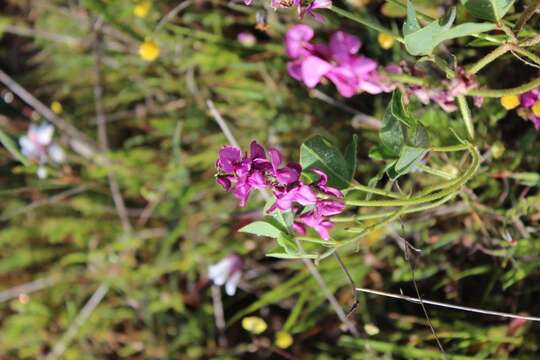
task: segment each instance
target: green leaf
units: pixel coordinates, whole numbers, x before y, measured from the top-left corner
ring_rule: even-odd
[[[411,144],[416,147],[425,148],[429,146],[429,136],[426,128],[420,123],[418,123],[413,134],[411,138]]]
[[[281,232],[276,239],[278,244],[284,249],[287,254],[293,254],[298,252],[296,245],[292,239],[286,234],[282,232]]]
[[[403,32],[404,36],[408,35],[417,31],[421,29],[416,17],[416,13],[415,9],[410,0],[408,0],[407,3],[407,16],[406,20],[403,24]]]
[[[414,167],[423,157],[427,153],[427,149],[423,148],[414,147],[406,145],[402,149],[400,156],[394,166],[394,170],[396,174],[393,178],[396,178],[407,173],[411,171]]]
[[[354,133],[351,143],[346,147],[344,155],[346,163],[349,169],[349,174],[348,179],[351,180],[353,179],[356,172],[357,166],[357,154],[358,136]]]
[[[259,236],[265,236],[277,239],[283,231],[279,227],[266,221],[255,221],[239,229],[239,232],[250,233]]]
[[[324,171],[329,176],[329,185],[342,189],[349,186],[349,181],[350,169],[345,159],[341,153],[330,141],[319,135],[317,135],[308,139],[302,144],[300,152],[300,163],[304,169],[308,170],[311,168],[318,168]]]
[[[401,148],[405,143],[405,132],[402,125],[403,122],[407,123],[404,119],[405,109],[404,111],[401,93],[397,90],[393,93],[391,102],[387,107],[383,119],[382,126],[379,132],[379,139],[384,149],[381,153],[396,157],[399,155]]]
[[[462,0],[462,2],[468,11],[474,16],[481,19],[485,20],[498,21],[502,19],[508,11],[514,2],[514,0]]]
[[[492,30],[496,28],[496,24],[484,23],[464,23],[452,28],[452,25],[456,17],[456,11],[455,7],[443,17],[431,23],[423,28],[416,28],[413,23],[412,18],[416,18],[414,9],[412,3],[408,2],[407,19],[404,24],[403,29],[405,45],[408,52],[413,55],[428,55],[432,53],[434,48],[444,41],[452,39],[476,34]]]
[[[15,159],[19,161],[26,166],[30,164],[30,163],[26,157],[19,151],[19,149],[15,143],[11,138],[10,136],[0,129],[0,142],[11,154]]]

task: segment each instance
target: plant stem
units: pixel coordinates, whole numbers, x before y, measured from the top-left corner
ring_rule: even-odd
[[[428,85],[428,81],[422,78],[421,78],[406,74],[396,74],[382,71],[381,74],[388,78],[388,79],[396,81],[407,84],[417,85],[421,85],[423,86]]]
[[[397,199],[403,197],[399,194],[382,190],[375,188],[373,188],[363,185],[360,184],[355,181],[353,181],[350,186],[347,190],[358,190],[363,191],[369,193],[375,194],[392,198]]]
[[[425,165],[420,164],[417,168],[427,173],[432,175],[441,177],[445,179],[450,180],[454,179],[454,176],[441,170],[432,168]]]
[[[400,35],[396,34],[391,30],[386,28],[378,23],[368,18],[362,17],[347,10],[338,7],[333,5],[328,9],[339,15],[354,21],[367,27],[377,31],[383,33],[393,36],[397,41],[403,43],[403,39]]]
[[[514,27],[514,31],[517,36],[528,20],[533,16],[536,11],[540,6],[540,0],[537,0],[530,4],[529,4],[517,22]]]
[[[468,133],[471,139],[474,139],[475,133],[470,110],[466,99],[464,95],[460,95],[456,97],[458,106],[459,108]]]
[[[498,47],[479,60],[474,64],[468,68],[467,72],[471,74],[475,74],[490,63],[510,50],[509,44],[503,44]]]
[[[479,88],[470,90],[466,95],[471,96],[479,96],[496,98],[501,97],[507,95],[519,95],[528,91],[536,88],[540,86],[540,77],[539,77],[525,84],[521,85],[517,87],[505,89],[495,89]]]

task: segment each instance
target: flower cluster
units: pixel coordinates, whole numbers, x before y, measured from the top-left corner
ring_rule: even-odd
[[[243,264],[242,258],[236,254],[230,254],[214,265],[209,266],[208,271],[208,277],[215,285],[220,286],[225,285],[225,291],[229,296],[233,296],[241,279]]]
[[[320,178],[309,185],[299,179],[302,169],[300,164],[292,162],[284,166],[282,156],[278,149],[272,148],[268,150],[268,155],[262,146],[253,141],[250,147],[250,153],[243,154],[239,148],[231,146],[226,146],[220,151],[216,166],[218,171],[217,182],[227,191],[231,191],[240,202],[240,206],[245,206],[252,189],[270,189],[276,200],[273,205],[269,208],[268,212],[278,211],[292,211],[295,217],[293,228],[300,234],[305,234],[307,226],[313,228],[324,239],[329,239],[329,231],[334,225],[329,217],[341,213],[345,207],[343,201],[343,193],[335,188],[328,186],[328,177],[324,172],[318,169],[311,169]]]
[[[457,110],[457,106],[455,100],[457,96],[466,94],[470,90],[478,86],[474,77],[466,72],[463,68],[457,68],[455,77],[451,79],[441,81],[441,87],[433,88],[417,85],[405,85],[406,94],[416,97],[419,101],[425,105],[433,102],[440,106],[445,112],[452,112]],[[392,64],[385,67],[385,72],[392,74],[405,74],[414,76],[419,78],[424,77],[424,73],[416,67],[403,62],[400,66]],[[473,97],[475,106],[480,107],[483,102],[483,97]]]
[[[311,16],[316,20],[321,22],[324,21],[324,17],[314,12],[315,10],[323,8],[329,8],[333,5],[331,0],[271,0],[271,7],[275,10],[285,8],[290,8],[297,7],[298,17],[303,18],[307,14]],[[245,5],[249,6],[252,4],[253,0],[244,0]]]
[[[342,31],[333,33],[328,44],[315,44],[310,42],[314,35],[313,29],[306,25],[300,24],[288,29],[285,38],[285,47],[290,60],[288,64],[288,72],[291,77],[303,82],[308,88],[314,88],[324,78],[330,80],[336,87],[339,93],[345,97],[350,97],[360,92],[365,91],[371,94],[377,94],[383,92],[388,92],[392,90],[391,84],[377,72],[378,65],[376,60],[357,54],[362,45],[360,40],[355,36]]]
[[[503,96],[500,100],[503,107],[508,110],[518,108],[517,111],[519,115],[533,122],[534,125],[537,130],[540,129],[540,89],[535,89],[526,92],[518,96],[516,95]]]
[[[65,157],[63,149],[57,144],[52,142],[54,131],[54,126],[45,122],[39,125],[30,125],[27,134],[19,139],[22,153],[31,160],[36,161],[39,165],[37,173],[39,178],[47,178],[47,171],[44,165],[50,161],[60,164],[64,161]]]
[[[390,80],[388,74],[404,74],[420,78],[425,76],[421,70],[404,62],[399,65],[393,64],[388,65],[382,69],[374,59],[358,54],[362,44],[356,36],[340,31],[333,33],[328,44],[315,44],[311,42],[315,31],[307,25],[302,24],[290,27],[285,36],[285,45],[287,54],[289,58],[288,69],[289,75],[295,79],[301,81],[309,88],[314,88],[324,79],[331,81],[343,97],[351,97],[363,91],[372,94],[393,91],[399,84]],[[434,88],[418,85],[400,85],[408,95],[415,97],[424,104],[435,103],[447,112],[454,112],[457,108],[455,98],[466,93],[478,85],[474,78],[459,67],[454,78],[449,80],[443,80],[440,87]],[[379,41],[386,48],[392,47],[393,38],[387,35],[380,37]],[[481,106],[483,98],[475,96],[474,100],[475,106]]]

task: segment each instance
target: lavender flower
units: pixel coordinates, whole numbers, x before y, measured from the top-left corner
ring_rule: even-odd
[[[232,254],[227,256],[217,263],[208,267],[208,277],[215,285],[220,286],[225,285],[225,291],[229,296],[233,296],[240,281],[242,273],[243,262],[240,256],[236,254]]]
[[[22,153],[31,160],[37,162],[39,165],[37,172],[38,178],[47,178],[47,171],[44,165],[50,161],[60,164],[65,160],[65,154],[62,148],[57,144],[52,142],[54,131],[54,126],[44,122],[39,125],[30,125],[26,136],[22,136],[19,140]]]

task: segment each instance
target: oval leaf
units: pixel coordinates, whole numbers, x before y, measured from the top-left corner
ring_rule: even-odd
[[[463,0],[463,3],[469,12],[474,16],[481,19],[494,21],[498,21],[503,18],[510,8],[514,2],[514,0]]]

